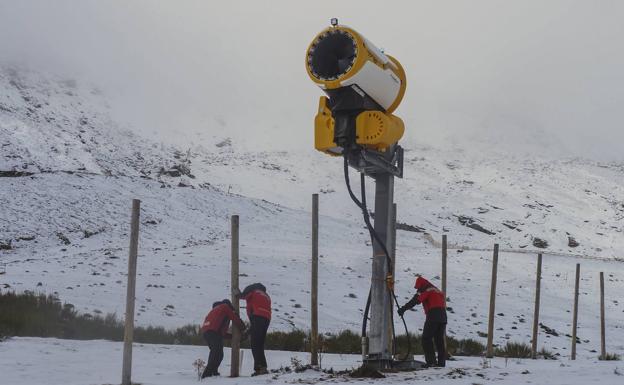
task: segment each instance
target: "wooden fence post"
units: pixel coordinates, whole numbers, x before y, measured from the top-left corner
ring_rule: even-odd
[[[572,340],[571,357],[571,361],[576,359],[577,332],[578,310],[579,289],[580,275],[580,264],[577,262],[576,267],[575,286],[574,297],[573,320],[572,331]]]
[[[606,359],[606,347],[605,324],[605,313],[604,290],[604,273],[600,271],[600,298],[601,332],[601,359],[604,360]]]
[[[492,269],[491,286],[490,299],[489,314],[488,325],[487,346],[487,350],[486,357],[491,359],[494,355],[493,343],[494,325],[495,309],[496,291],[497,271],[499,248],[499,244],[494,244],[493,259]]]
[[[234,214],[231,218],[231,298],[235,313],[239,315],[239,216]],[[239,377],[240,347],[240,341],[241,337],[240,330],[234,326],[232,328],[231,351],[231,364],[230,377]]]
[[[134,198],[132,202],[131,227],[130,244],[128,266],[126,306],[124,336],[123,365],[122,368],[122,385],[131,385],[132,355],[132,350],[134,326],[135,299],[138,246],[140,211],[140,200]]]
[[[536,285],[535,295],[534,316],[533,322],[532,345],[531,354],[533,359],[537,359],[537,344],[538,334],[539,320],[540,302],[541,286],[542,264],[542,255],[543,254],[539,253],[537,262]]]
[[[447,295],[447,241],[447,235],[443,233],[442,238],[442,261],[441,284],[441,289],[445,294],[446,297]]]
[[[312,256],[311,289],[311,339],[310,343],[311,349],[311,365],[318,366],[318,249],[319,205],[318,194],[312,194]]]

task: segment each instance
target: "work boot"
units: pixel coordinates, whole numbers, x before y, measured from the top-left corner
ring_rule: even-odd
[[[217,376],[220,374],[216,371],[210,370],[207,368],[206,368],[203,373],[201,377],[201,379],[208,377]]]
[[[269,374],[269,373],[266,367],[260,367],[256,369],[252,375],[252,376],[256,376]]]

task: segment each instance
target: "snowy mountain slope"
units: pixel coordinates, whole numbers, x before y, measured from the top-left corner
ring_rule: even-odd
[[[344,184],[340,159],[330,158],[315,152],[257,152],[239,151],[237,144],[228,140],[181,149],[148,142],[117,126],[109,116],[103,96],[66,80],[43,78],[35,73],[3,70],[2,75],[4,97],[0,97],[0,129],[3,153],[0,170],[21,172],[46,171],[65,171],[112,175],[142,176],[160,181],[164,184],[201,186],[208,183],[223,190],[273,202],[299,209],[308,209],[310,192],[324,192],[322,202],[334,216],[354,218],[360,215],[348,198]],[[399,221],[421,227],[436,238],[445,231],[457,246],[484,248],[497,241],[507,250],[526,250],[542,248],[550,252],[606,257],[624,257],[624,165],[603,164],[581,159],[564,160],[515,158],[506,154],[480,154],[461,149],[443,150],[422,146],[406,149],[405,179],[396,182],[396,200],[399,206]],[[353,177],[357,189],[357,176]]]
[[[107,175],[152,176],[162,167],[173,166],[176,162],[173,149],[155,143],[151,143],[137,137],[111,120],[105,99],[95,87],[79,86],[75,81],[3,66],[0,72],[0,143],[3,152],[0,158],[0,170],[23,172],[53,172],[58,171],[87,173]]]
[[[345,192],[341,160],[314,153],[240,151],[238,144],[222,140],[179,149],[142,138],[116,125],[105,107],[106,97],[71,81],[5,69],[0,72],[0,176],[0,263],[5,263],[6,274],[0,275],[0,289],[53,291],[82,311],[123,313],[130,199],[142,199],[137,322],[171,327],[200,322],[210,302],[229,294],[229,215],[241,215],[241,283],[267,282],[275,304],[274,328],[308,327],[310,193],[321,192],[321,323],[323,330],[359,329],[370,278],[370,250],[360,214]],[[564,355],[569,344],[570,273],[577,261],[583,263],[584,292],[588,299],[582,310],[579,335],[589,342],[579,350],[586,355],[596,348],[597,312],[595,301],[597,271],[609,271],[608,295],[624,290],[624,265],[612,258],[622,256],[624,170],[618,165],[605,165],[583,160],[513,159],[501,154],[483,154],[423,147],[407,149],[406,178],[395,183],[400,222],[424,228],[427,233],[399,231],[397,292],[403,301],[410,295],[415,272],[434,278],[439,274],[439,251],[432,243],[445,231],[453,245],[477,250],[451,253],[449,293],[452,309],[449,334],[478,338],[485,328],[491,252],[483,251],[499,241],[504,250],[545,252],[544,324],[562,333],[540,341]],[[534,262],[534,254],[502,253],[501,258],[499,320],[496,343],[512,340],[528,341]],[[616,349],[624,349],[621,305],[611,297],[607,303],[611,341]],[[409,314],[409,330],[418,330],[423,319],[419,314]],[[535,246],[535,237],[550,243],[544,250]],[[358,190],[356,174],[352,173],[354,189]],[[572,236],[580,245],[569,247]]]
[[[542,250],[547,252],[609,258],[623,258],[624,244],[624,166],[601,164],[582,159],[564,160],[508,158],[505,154],[474,154],[459,150],[441,150],[423,146],[406,151],[405,178],[395,182],[395,199],[399,208],[398,218],[400,222],[420,227],[437,239],[445,232],[457,247],[490,248],[495,241],[508,250]],[[272,200],[294,208],[307,209],[311,190],[322,192],[321,205],[334,215],[360,220],[358,210],[348,198],[340,159],[327,157],[318,153],[260,153],[254,154],[219,151],[208,154],[204,148],[194,155],[210,159],[205,169],[215,179],[218,187],[245,195]],[[368,180],[369,209],[373,210],[373,182]],[[351,179],[355,191],[359,193],[359,177],[352,171]],[[204,163],[200,163],[197,175],[202,175]],[[548,242],[541,245],[537,238]]]
[[[277,308],[305,303],[306,263],[310,241],[308,232],[309,214],[260,201],[227,194],[214,189],[160,188],[160,183],[147,180],[93,176],[44,174],[36,177],[11,178],[6,197],[20,196],[19,200],[9,198],[7,204],[17,214],[4,220],[15,236],[14,250],[4,252],[3,261],[8,262],[7,273],[2,282],[17,290],[43,289],[47,292],[58,292],[62,297],[89,311],[122,312],[127,250],[129,202],[136,197],[142,200],[139,283],[143,289],[139,297],[139,304],[150,313],[149,319],[138,318],[139,322],[164,324],[172,327],[196,321],[215,297],[227,297],[229,274],[229,218],[231,213],[241,213],[241,271],[252,279],[267,281],[274,295],[282,298],[274,303]],[[368,259],[357,260],[357,243],[353,241],[347,257],[332,261],[330,269],[343,269],[346,265],[365,269]],[[324,238],[339,242],[329,229],[348,229],[348,222],[325,218]],[[276,315],[276,320],[284,326],[293,325],[293,317]],[[355,290],[353,280],[344,282],[344,295]],[[41,191],[65,191],[55,197]],[[336,320],[344,321],[350,318],[339,315]],[[173,305],[176,310],[168,312],[167,305]],[[32,222],[23,221],[24,216],[31,218]],[[304,318],[302,314],[297,320],[299,325]]]

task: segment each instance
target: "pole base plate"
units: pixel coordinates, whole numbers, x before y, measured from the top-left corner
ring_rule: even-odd
[[[366,367],[384,372],[385,371],[414,371],[424,369],[425,362],[414,360],[403,360],[381,359],[366,359],[363,363]]]
[[[425,362],[414,360],[404,360],[406,361],[398,360],[394,360],[392,364],[393,369],[397,370],[398,371],[415,371],[424,369],[425,363]]]

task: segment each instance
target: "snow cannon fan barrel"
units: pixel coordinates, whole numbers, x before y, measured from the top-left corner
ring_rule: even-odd
[[[404,70],[398,60],[384,53],[359,33],[350,27],[339,25],[333,18],[332,25],[319,33],[308,47],[306,54],[306,68],[309,76],[327,95],[320,98],[318,111],[315,120],[315,148],[330,155],[340,156],[346,151],[364,148],[384,152],[399,141],[404,132],[404,123],[400,118],[392,114],[401,102],[406,88],[406,76]]]

